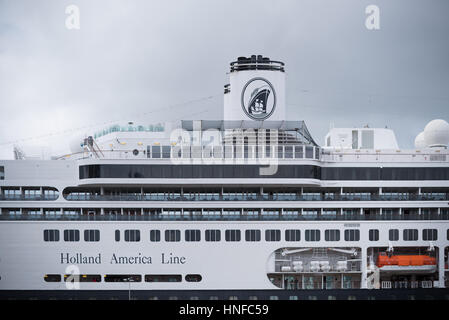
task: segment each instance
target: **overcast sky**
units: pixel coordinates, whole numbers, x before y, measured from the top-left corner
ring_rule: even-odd
[[[12,158],[11,142],[22,139],[18,144],[26,149],[32,145],[50,145],[54,152],[67,152],[68,138],[74,134],[61,131],[118,120],[146,119],[150,122],[179,119],[218,119],[222,117],[222,90],[230,62],[241,56],[260,54],[286,63],[288,119],[304,120],[315,140],[322,145],[331,122],[337,127],[372,126],[393,128],[401,148],[411,148],[415,137],[430,120],[438,118],[449,120],[449,0],[370,0],[246,1],[184,0],[136,1],[48,0],[10,1],[0,0],[0,158]],[[380,30],[368,30],[365,26],[365,8],[372,3],[380,8]],[[73,4],[80,8],[80,30],[66,29],[66,7]],[[27,139],[52,134],[52,138]],[[213,98],[194,102],[205,97]]]

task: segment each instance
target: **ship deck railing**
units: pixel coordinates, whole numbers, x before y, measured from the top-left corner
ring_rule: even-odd
[[[331,196],[309,195],[254,195],[250,196],[240,195],[183,195],[173,196],[167,195],[165,196],[157,195],[86,195],[66,195],[65,198],[70,201],[445,201],[449,200],[449,194],[433,195],[432,196],[426,195],[412,194],[404,195],[388,195],[384,194],[378,195],[337,195]],[[0,196],[0,200],[33,200],[32,198],[16,197],[8,198],[4,196]],[[39,201],[44,199],[35,199]]]
[[[0,215],[0,220],[7,221],[21,220],[38,221],[47,221],[51,220],[58,221],[424,221],[449,220],[449,215],[445,214],[413,214],[403,215],[394,214],[390,215],[386,214],[373,216],[360,214],[354,215],[338,215],[331,217],[325,217],[318,215],[309,216],[299,215],[179,215],[157,214],[154,215],[148,214],[141,215],[137,214],[133,215],[123,214],[97,214],[93,215],[83,214],[31,214],[21,213],[9,214],[5,212]]]

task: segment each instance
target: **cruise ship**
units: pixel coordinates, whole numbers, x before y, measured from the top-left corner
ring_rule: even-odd
[[[449,274],[448,259],[449,237],[449,123],[440,119],[431,121],[415,139],[415,149],[400,149],[393,130],[386,128],[331,128],[322,147],[314,140],[304,121],[288,119],[286,115],[285,63],[258,55],[240,57],[229,65],[229,83],[224,86],[223,118],[218,120],[185,120],[166,122],[128,121],[111,125],[73,138],[68,143],[72,152],[47,159],[28,158],[20,149],[15,149],[15,160],[0,160],[0,298],[81,298],[229,300],[244,299],[301,300],[346,299],[449,299]]]

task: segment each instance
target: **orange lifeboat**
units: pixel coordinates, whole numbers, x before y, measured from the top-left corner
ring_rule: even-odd
[[[377,267],[382,271],[388,272],[411,273],[423,273],[431,273],[436,271],[436,258],[425,255],[396,255],[389,257],[385,253],[379,255],[377,261]]]

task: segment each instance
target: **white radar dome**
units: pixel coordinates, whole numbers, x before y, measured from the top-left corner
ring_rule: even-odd
[[[425,145],[429,147],[443,146],[447,147],[449,140],[449,123],[444,120],[440,119],[430,121],[425,127],[424,132],[424,137]]]
[[[418,149],[425,148],[426,146],[424,136],[424,132],[421,132],[416,136],[415,141],[415,147]]]

